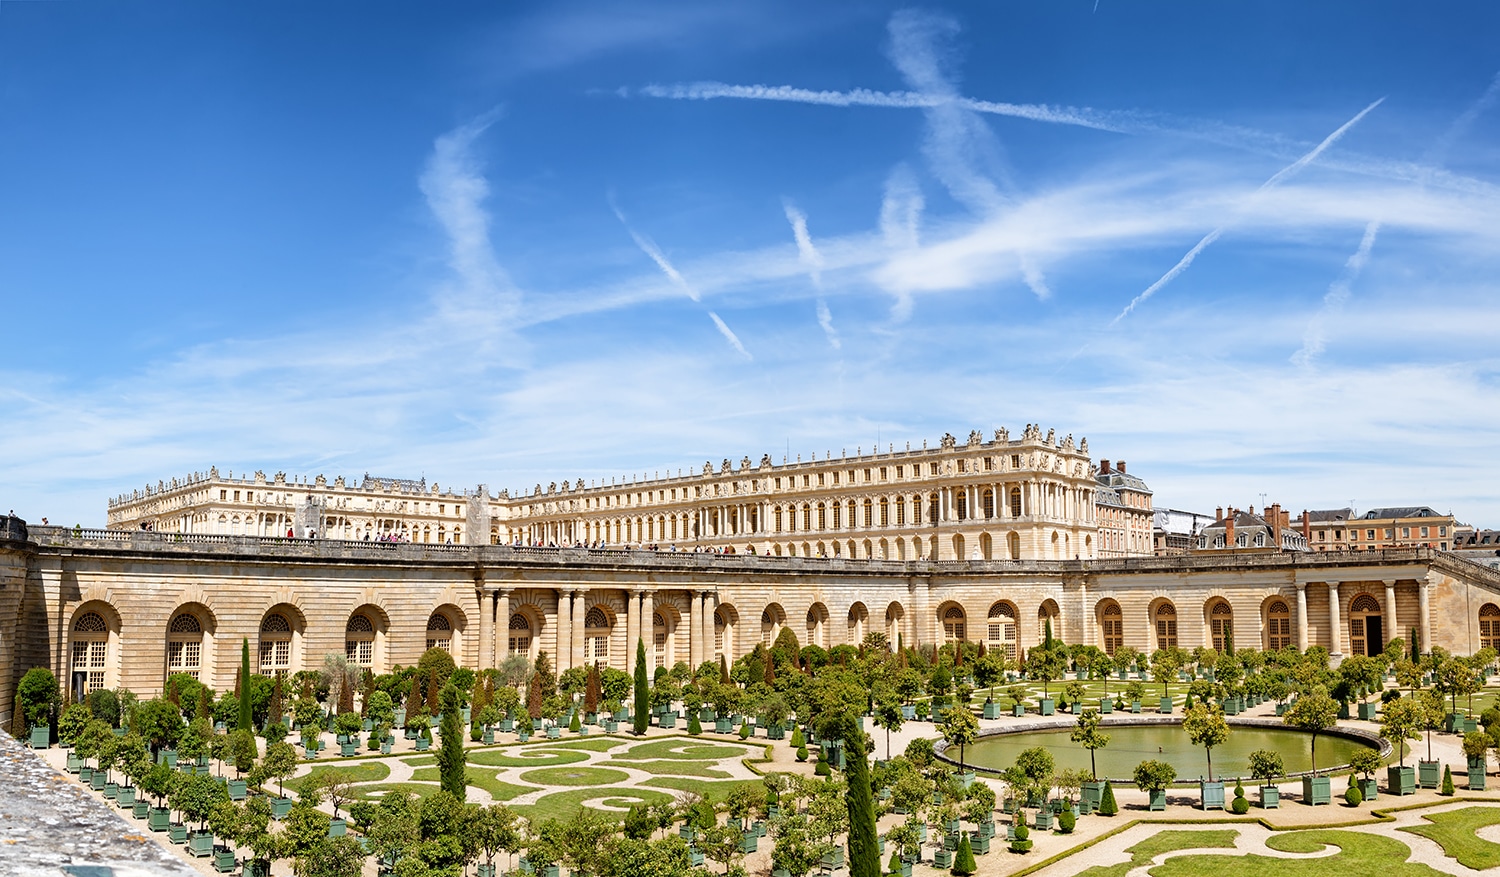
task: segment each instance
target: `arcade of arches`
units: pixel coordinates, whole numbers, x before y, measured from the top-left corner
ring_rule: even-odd
[[[124,686],[144,695],[161,690],[168,673],[186,672],[221,690],[233,683],[242,638],[249,641],[259,673],[315,669],[330,652],[378,672],[414,663],[427,648],[443,648],[471,669],[497,666],[513,654],[532,659],[545,650],[558,670],[596,663],[629,671],[640,639],[655,666],[733,659],[789,630],[803,643],[830,648],[878,633],[907,646],[965,640],[1017,659],[1050,633],[1065,642],[1149,652],[1163,646],[1323,646],[1336,656],[1379,652],[1388,640],[1416,632],[1423,642],[1465,655],[1485,645],[1500,648],[1500,574],[1428,549],[1353,554],[1277,555],[1206,562],[1192,557],[1073,562],[993,563],[866,562],[647,552],[586,552],[574,557],[513,550],[504,546],[470,546],[432,558],[414,546],[342,548],[321,558],[325,545],[267,546],[253,565],[227,549],[209,544],[186,551],[125,549],[82,536],[13,551],[0,546],[0,563],[24,564],[25,597],[0,634],[13,644],[16,666],[50,666],[77,691]]]

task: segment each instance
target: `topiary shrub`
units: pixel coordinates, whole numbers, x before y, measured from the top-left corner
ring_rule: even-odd
[[[1363,796],[1357,785],[1350,785],[1344,795],[1346,803],[1350,806],[1359,806],[1363,801]]]
[[[573,714],[569,723],[569,731],[573,733],[579,733],[581,730],[581,723],[577,710]],[[701,732],[701,727],[698,731]]]
[[[805,747],[806,740],[800,725],[794,727],[793,732],[789,741],[789,745],[795,749]]]
[[[959,843],[951,870],[952,874],[958,877],[967,877],[976,873],[977,866],[968,835],[964,834]]]
[[[1444,796],[1454,796],[1455,790],[1450,767],[1445,764],[1440,794]]]
[[[1010,843],[1009,848],[1011,852],[1023,854],[1031,850],[1033,843],[1029,838],[1030,829],[1025,825],[1024,821],[1018,821],[1015,830],[1015,839]]]
[[[689,717],[687,729],[689,736],[700,736],[702,733],[702,728],[698,712],[695,710],[689,712]],[[577,719],[575,715],[575,724]]]
[[[891,856],[888,862],[887,869],[889,874],[899,874],[902,869],[902,861],[898,849],[893,849]]]
[[[1238,815],[1242,815],[1247,814],[1250,806],[1248,800],[1241,795],[1234,798],[1231,805],[1232,812]]]
[[[741,740],[749,739],[752,735],[751,727],[747,721],[741,723],[741,726],[739,732],[739,736]]]
[[[819,758],[816,763],[814,772],[816,776],[823,777],[831,776],[831,769],[828,761],[824,759]]]
[[[1112,786],[1110,782],[1106,781],[1098,812],[1102,816],[1112,817],[1118,814],[1118,808]]]
[[[1057,823],[1059,832],[1063,834],[1071,834],[1074,830],[1076,826],[1076,818],[1070,808],[1065,807],[1058,815]]]
[[[804,744],[796,750],[796,760],[799,762],[804,762],[808,759],[809,755],[807,748]]]

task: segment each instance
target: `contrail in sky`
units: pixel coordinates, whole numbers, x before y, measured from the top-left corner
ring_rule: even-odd
[[[1373,102],[1346,123],[1329,135],[1314,148],[1272,176],[1257,189],[1257,193],[1267,191],[1298,173],[1339,140],[1355,125],[1384,101],[1383,97]],[[1207,234],[1164,275],[1135,298],[1108,324],[1112,327],[1126,317],[1138,306],[1185,271],[1202,252],[1222,235],[1227,226],[1219,226]]]

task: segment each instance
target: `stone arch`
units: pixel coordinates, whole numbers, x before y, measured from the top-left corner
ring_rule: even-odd
[[[1227,599],[1220,596],[1211,598],[1204,603],[1204,625],[1209,638],[1205,645],[1222,654],[1229,647],[1233,647],[1233,629],[1234,615],[1232,606]]]
[[[1487,602],[1482,605],[1478,612],[1478,619],[1480,642],[1480,648],[1494,648],[1500,651],[1500,607],[1493,603]]]
[[[1124,620],[1122,607],[1114,598],[1105,598],[1097,602],[1095,608],[1100,644],[1104,651],[1111,656],[1124,645]]]
[[[616,624],[616,614],[613,608],[603,603],[595,603],[586,610],[584,621],[584,659],[586,664],[596,662],[608,665],[610,656],[610,643]]]
[[[829,613],[825,604],[820,601],[811,604],[806,614],[806,644],[816,645],[826,649],[828,645],[827,629],[829,618]]]
[[[993,603],[988,610],[986,638],[987,648],[992,651],[996,651],[1014,661],[1019,655],[1018,622],[1018,610],[1015,604],[1008,600],[1001,600]]]
[[[739,626],[739,613],[732,603],[720,603],[715,607],[713,619],[714,631],[714,652],[716,657],[722,657],[726,662],[732,662],[736,656],[736,632]]]
[[[214,688],[214,637],[216,630],[216,616],[205,604],[196,601],[181,604],[173,610],[169,617],[165,633],[166,645],[166,657],[163,680],[172,673],[186,673]]]
[[[288,675],[300,669],[302,642],[306,624],[305,616],[298,607],[287,603],[279,603],[272,606],[262,617],[258,630],[257,654],[258,658],[258,672],[264,675],[280,674]]]
[[[1177,646],[1178,614],[1175,605],[1171,600],[1164,598],[1158,598],[1151,603],[1149,611],[1152,625],[1154,629],[1155,649],[1172,648]]]
[[[1291,608],[1287,600],[1278,594],[1265,599],[1262,604],[1263,626],[1263,648],[1270,650],[1287,648],[1293,645]]]
[[[1047,628],[1050,621],[1053,638],[1059,640],[1062,636],[1060,609],[1058,604],[1054,599],[1048,598],[1042,601],[1038,608],[1037,619],[1037,642],[1044,642]]]
[[[442,602],[434,608],[428,619],[427,638],[434,641],[430,647],[445,648],[453,657],[458,665],[463,665],[467,614],[460,606],[453,602]],[[444,621],[447,625],[446,629],[441,626]]]
[[[1349,605],[1349,654],[1372,656],[1380,654],[1384,645],[1383,619],[1379,601],[1372,595],[1366,592],[1361,592],[1352,598]]]
[[[677,645],[677,633],[681,619],[681,614],[675,606],[669,603],[662,602],[655,604],[652,621],[654,666],[672,667],[679,659]]]
[[[1009,531],[1006,536],[1007,542],[1007,548],[1010,560],[1021,560],[1021,545],[1019,533],[1015,531]]]
[[[863,641],[868,631],[869,611],[865,604],[859,600],[850,605],[846,618],[846,642],[857,645]]]
[[[534,606],[524,604],[514,607],[507,622],[507,655],[523,655],[529,660],[535,661],[542,624],[540,611]]]
[[[939,605],[936,611],[936,616],[941,634],[942,643],[955,642],[961,642],[967,640],[967,619],[965,609],[955,601],[946,601]]]
[[[986,561],[990,561],[994,559],[993,552],[993,539],[990,533],[986,532],[980,533],[978,550],[981,558]]]
[[[779,603],[772,602],[765,607],[761,615],[761,641],[768,647],[774,643],[781,630],[786,625],[786,612]]]
[[[383,671],[388,649],[389,616],[381,607],[372,603],[365,603],[353,610],[348,616],[345,626],[345,655],[350,664],[366,668],[377,674]]]
[[[890,646],[894,651],[901,643],[901,637],[905,614],[904,606],[898,601],[892,601],[887,605],[885,613],[885,630]]]
[[[118,686],[120,654],[121,617],[111,604],[92,599],[80,605],[69,620],[68,628],[70,684],[76,700],[82,700],[90,691]]]

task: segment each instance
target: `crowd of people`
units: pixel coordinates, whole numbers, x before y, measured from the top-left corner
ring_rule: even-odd
[[[757,553],[754,545],[748,545],[743,552],[737,552],[733,546],[717,547],[694,546],[690,549],[681,549],[674,543],[664,547],[658,543],[630,544],[613,545],[604,540],[596,540],[592,542],[578,541],[571,544],[560,544],[553,540],[538,540],[528,543],[518,537],[511,542],[512,547],[543,548],[570,548],[590,550],[655,551],[670,553],[702,553],[734,555],[740,553],[753,555]]]

